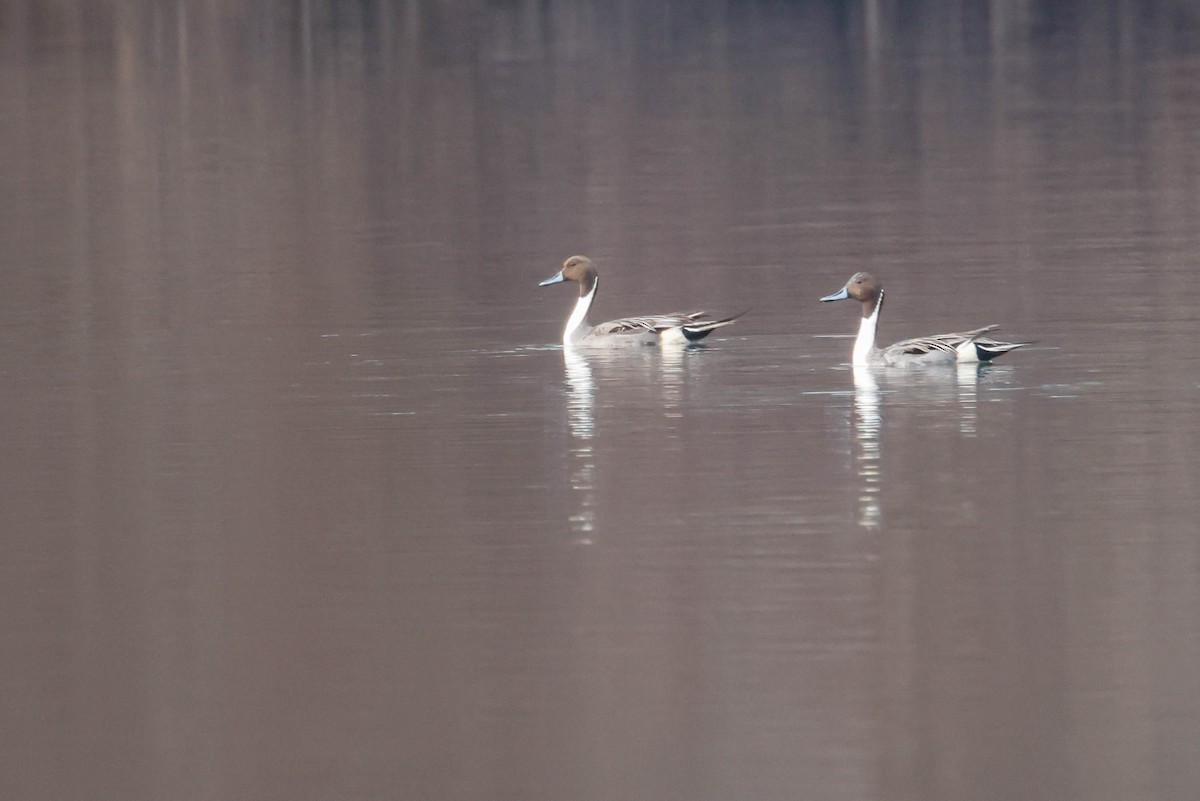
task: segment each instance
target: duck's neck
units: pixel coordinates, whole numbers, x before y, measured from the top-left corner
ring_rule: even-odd
[[[859,331],[855,341],[852,360],[853,366],[864,366],[868,365],[875,350],[876,331],[879,317],[883,304],[883,294],[881,290],[873,309],[869,313],[864,305],[864,315],[861,320]]]
[[[563,337],[564,343],[569,343],[585,334],[587,330],[587,314],[596,296],[598,289],[598,277],[593,277],[590,290],[582,292],[565,326]]]

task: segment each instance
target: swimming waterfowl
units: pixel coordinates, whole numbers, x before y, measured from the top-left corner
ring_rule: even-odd
[[[721,319],[706,319],[709,313],[702,311],[622,318],[592,325],[587,322],[587,316],[598,290],[598,272],[593,262],[585,256],[577,255],[567,259],[558,273],[538,285],[542,287],[562,282],[574,281],[579,283],[579,297],[562,333],[565,346],[589,345],[678,343],[684,344],[701,340],[714,330],[733,323],[738,315]]]
[[[988,362],[998,356],[1032,343],[1010,343],[998,341],[983,335],[999,327],[994,325],[964,332],[921,337],[901,341],[882,349],[875,347],[876,330],[884,298],[882,282],[867,273],[859,272],[852,276],[841,290],[821,298],[822,302],[852,299],[861,302],[862,317],[853,352],[852,364],[856,366],[880,365],[915,366],[939,364]]]

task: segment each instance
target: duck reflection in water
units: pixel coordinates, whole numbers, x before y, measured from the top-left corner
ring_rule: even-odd
[[[966,363],[956,365],[957,395],[959,410],[959,430],[965,436],[972,437],[976,436],[977,428],[978,403],[977,398],[979,372],[990,368]]]
[[[859,483],[858,506],[858,525],[865,528],[875,528],[881,524],[881,488],[882,470],[880,432],[882,420],[880,410],[880,393],[876,377],[871,368],[864,366],[853,366],[853,373],[855,389],[853,427],[856,449],[855,458],[857,475]]]
[[[578,502],[578,507],[569,517],[570,526],[578,544],[591,545],[596,521],[595,475],[596,471],[594,444],[595,428],[594,406],[595,402],[595,386],[591,365],[575,348],[567,347],[563,350],[567,393],[568,424],[571,437],[569,452],[571,465],[569,472],[572,495]]]
[[[858,523],[861,527],[874,528],[882,525],[884,516],[882,492],[885,469],[882,457],[882,437],[885,427],[881,382],[885,382],[894,412],[904,413],[906,404],[914,409],[927,410],[931,408],[956,409],[956,415],[939,417],[947,423],[956,422],[959,434],[970,439],[977,436],[978,414],[978,388],[981,376],[989,375],[988,383],[1004,382],[1012,373],[1002,368],[973,364],[962,364],[946,368],[955,376],[950,382],[944,370],[920,371],[895,371],[860,365],[853,366],[854,394],[852,425],[855,449],[855,470],[858,482]]]

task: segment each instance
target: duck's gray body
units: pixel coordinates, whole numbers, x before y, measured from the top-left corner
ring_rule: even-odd
[[[616,346],[670,344],[684,344],[701,340],[714,330],[733,323],[737,316],[720,319],[707,319],[707,312],[699,311],[622,318],[591,325],[587,321],[588,312],[598,293],[598,273],[591,260],[583,256],[573,256],[565,261],[561,271],[538,285],[545,286],[566,281],[577,281],[580,285],[580,294],[575,307],[564,328],[563,341],[565,346]]]
[[[853,366],[924,366],[986,362],[1004,353],[1031,343],[1007,343],[983,336],[999,326],[992,325],[970,331],[914,338],[901,341],[881,349],[875,346],[876,332],[884,298],[881,282],[868,274],[861,272],[854,275],[841,290],[819,299],[824,302],[852,299],[861,302],[862,317],[852,356]]]

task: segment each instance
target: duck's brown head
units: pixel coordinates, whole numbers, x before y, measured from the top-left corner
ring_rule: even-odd
[[[539,284],[540,287],[566,281],[577,281],[580,285],[580,297],[585,296],[592,291],[598,275],[595,265],[587,256],[577,255],[569,258],[565,261],[561,270],[555,275]]]
[[[866,272],[858,272],[852,276],[843,288],[839,291],[821,298],[821,302],[826,302],[850,299],[859,301],[862,305],[862,317],[869,317],[874,313],[883,294],[881,282]]]

